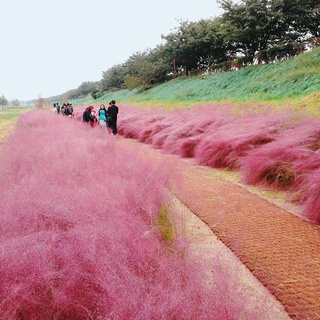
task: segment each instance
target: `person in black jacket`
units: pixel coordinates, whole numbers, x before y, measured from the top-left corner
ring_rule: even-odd
[[[88,106],[83,113],[83,122],[86,123],[90,123],[91,127],[93,124],[93,118],[91,116],[91,112],[93,108],[93,106]]]
[[[108,108],[107,112],[108,118],[108,126],[109,126],[111,130],[113,135],[116,135],[117,133],[117,117],[119,110],[119,108],[114,104],[116,103],[115,100],[112,100],[109,107]]]
[[[73,117],[73,109],[72,104],[68,103],[66,105],[65,111],[65,115],[69,117]]]

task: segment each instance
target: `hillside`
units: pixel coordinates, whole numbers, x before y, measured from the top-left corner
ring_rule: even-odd
[[[186,78],[178,78],[156,86],[144,91],[133,90],[133,91],[124,90],[108,93],[94,102],[98,103],[107,101],[112,98],[122,103],[130,103],[148,105],[160,104],[177,106],[197,104],[204,102],[208,103],[213,102],[223,102],[225,101],[241,103],[253,100],[263,102],[271,102],[278,105],[290,103],[294,105],[307,107],[313,109],[317,106],[319,99],[318,93],[320,93],[320,47],[308,52],[300,55],[293,59],[272,64],[249,66],[241,70],[225,72]]]

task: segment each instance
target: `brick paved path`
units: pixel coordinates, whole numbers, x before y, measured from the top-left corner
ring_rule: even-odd
[[[193,212],[210,227],[220,240],[232,250],[248,268],[270,291],[284,306],[290,317],[296,319],[320,319],[320,227],[309,223],[255,194],[217,175],[213,169],[193,165],[182,160],[182,166],[176,170],[182,172],[183,180],[180,184],[174,183],[172,189],[176,196]]]

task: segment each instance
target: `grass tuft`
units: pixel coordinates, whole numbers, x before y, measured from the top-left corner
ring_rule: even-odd
[[[162,239],[169,244],[171,244],[177,239],[177,235],[176,234],[173,220],[170,215],[168,206],[161,206],[159,210],[159,212],[156,224],[160,231]]]

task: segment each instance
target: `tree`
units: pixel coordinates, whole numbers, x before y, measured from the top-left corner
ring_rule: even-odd
[[[125,78],[125,84],[126,88],[130,89],[137,88],[142,88],[146,89],[155,84],[165,82],[168,78],[168,74],[172,71],[171,60],[167,58],[165,53],[164,46],[160,45],[153,49],[148,49],[143,52],[139,52],[135,53],[129,57],[125,64],[127,69],[127,75]]]
[[[314,36],[319,37],[320,35],[320,23],[319,25],[320,17],[320,4],[319,0],[303,0],[305,1],[297,0],[282,0],[280,3],[280,7],[283,14],[286,19],[291,26],[297,30],[305,33],[309,33]]]
[[[80,97],[85,96],[92,92],[93,90],[97,88],[98,84],[97,82],[85,81],[87,82],[82,82],[82,83],[76,90],[77,97]]]
[[[291,30],[293,29],[303,34],[306,41],[313,38],[313,42],[320,43],[320,42],[316,40],[320,37],[320,4],[319,0],[281,0],[278,5],[278,10],[282,12],[283,18],[286,22]]]
[[[190,43],[192,47],[192,51],[196,53],[198,57],[197,66],[197,71],[202,72],[212,68],[216,65],[220,65],[229,59],[227,54],[225,38],[221,32],[221,24],[222,20],[218,17],[219,18],[202,20],[190,24]]]
[[[188,21],[180,21],[180,26],[173,32],[167,35],[166,36],[162,35],[162,39],[167,40],[165,45],[167,54],[176,61],[177,69],[178,73],[184,72],[188,76],[191,70],[197,68],[199,59],[198,52],[194,50],[195,48],[194,32],[193,23]]]
[[[8,105],[8,101],[4,96],[3,94],[0,98],[0,104],[1,108],[3,108]]]
[[[95,100],[101,97],[103,94],[98,88],[96,88],[92,90],[91,95],[94,100]]]
[[[36,101],[36,108],[39,109],[43,108],[44,105],[46,101],[46,99],[41,97],[40,95],[39,97]]]
[[[243,1],[237,4],[233,4],[233,2],[229,0],[223,0],[219,2],[225,11],[222,17],[222,33],[224,34],[227,44],[227,46],[230,52],[231,59],[235,59],[238,57],[242,57],[242,59],[248,63],[253,63],[256,55],[258,51],[265,49],[266,43],[271,30],[267,30],[268,16],[265,6],[264,9],[260,0],[254,1]]]
[[[18,99],[13,99],[15,100],[11,101],[11,104],[15,107],[19,107],[20,103]]]
[[[186,74],[203,72],[209,69],[214,65],[220,64],[228,60],[225,39],[221,30],[221,23],[222,21],[220,17],[213,19],[203,19],[197,22],[181,21],[180,23],[180,27],[173,32],[166,36],[161,37],[166,40],[165,47],[168,56],[175,60],[177,66],[177,70],[180,74],[184,72]]]
[[[101,80],[100,81],[100,86],[102,91],[107,91],[111,90],[122,89],[124,86],[124,81],[125,77],[128,73],[126,66],[123,64],[119,64],[114,66],[103,72],[103,76]]]
[[[258,62],[280,59],[295,55],[301,50],[301,45],[298,45],[302,36],[302,29],[295,28],[292,18],[288,17],[288,11],[284,11],[284,2],[288,0],[244,0],[239,3],[235,4],[230,0],[221,0],[220,3],[225,12],[222,16],[223,23],[222,27],[229,46],[234,55],[234,58],[240,55],[244,56],[249,63]]]

